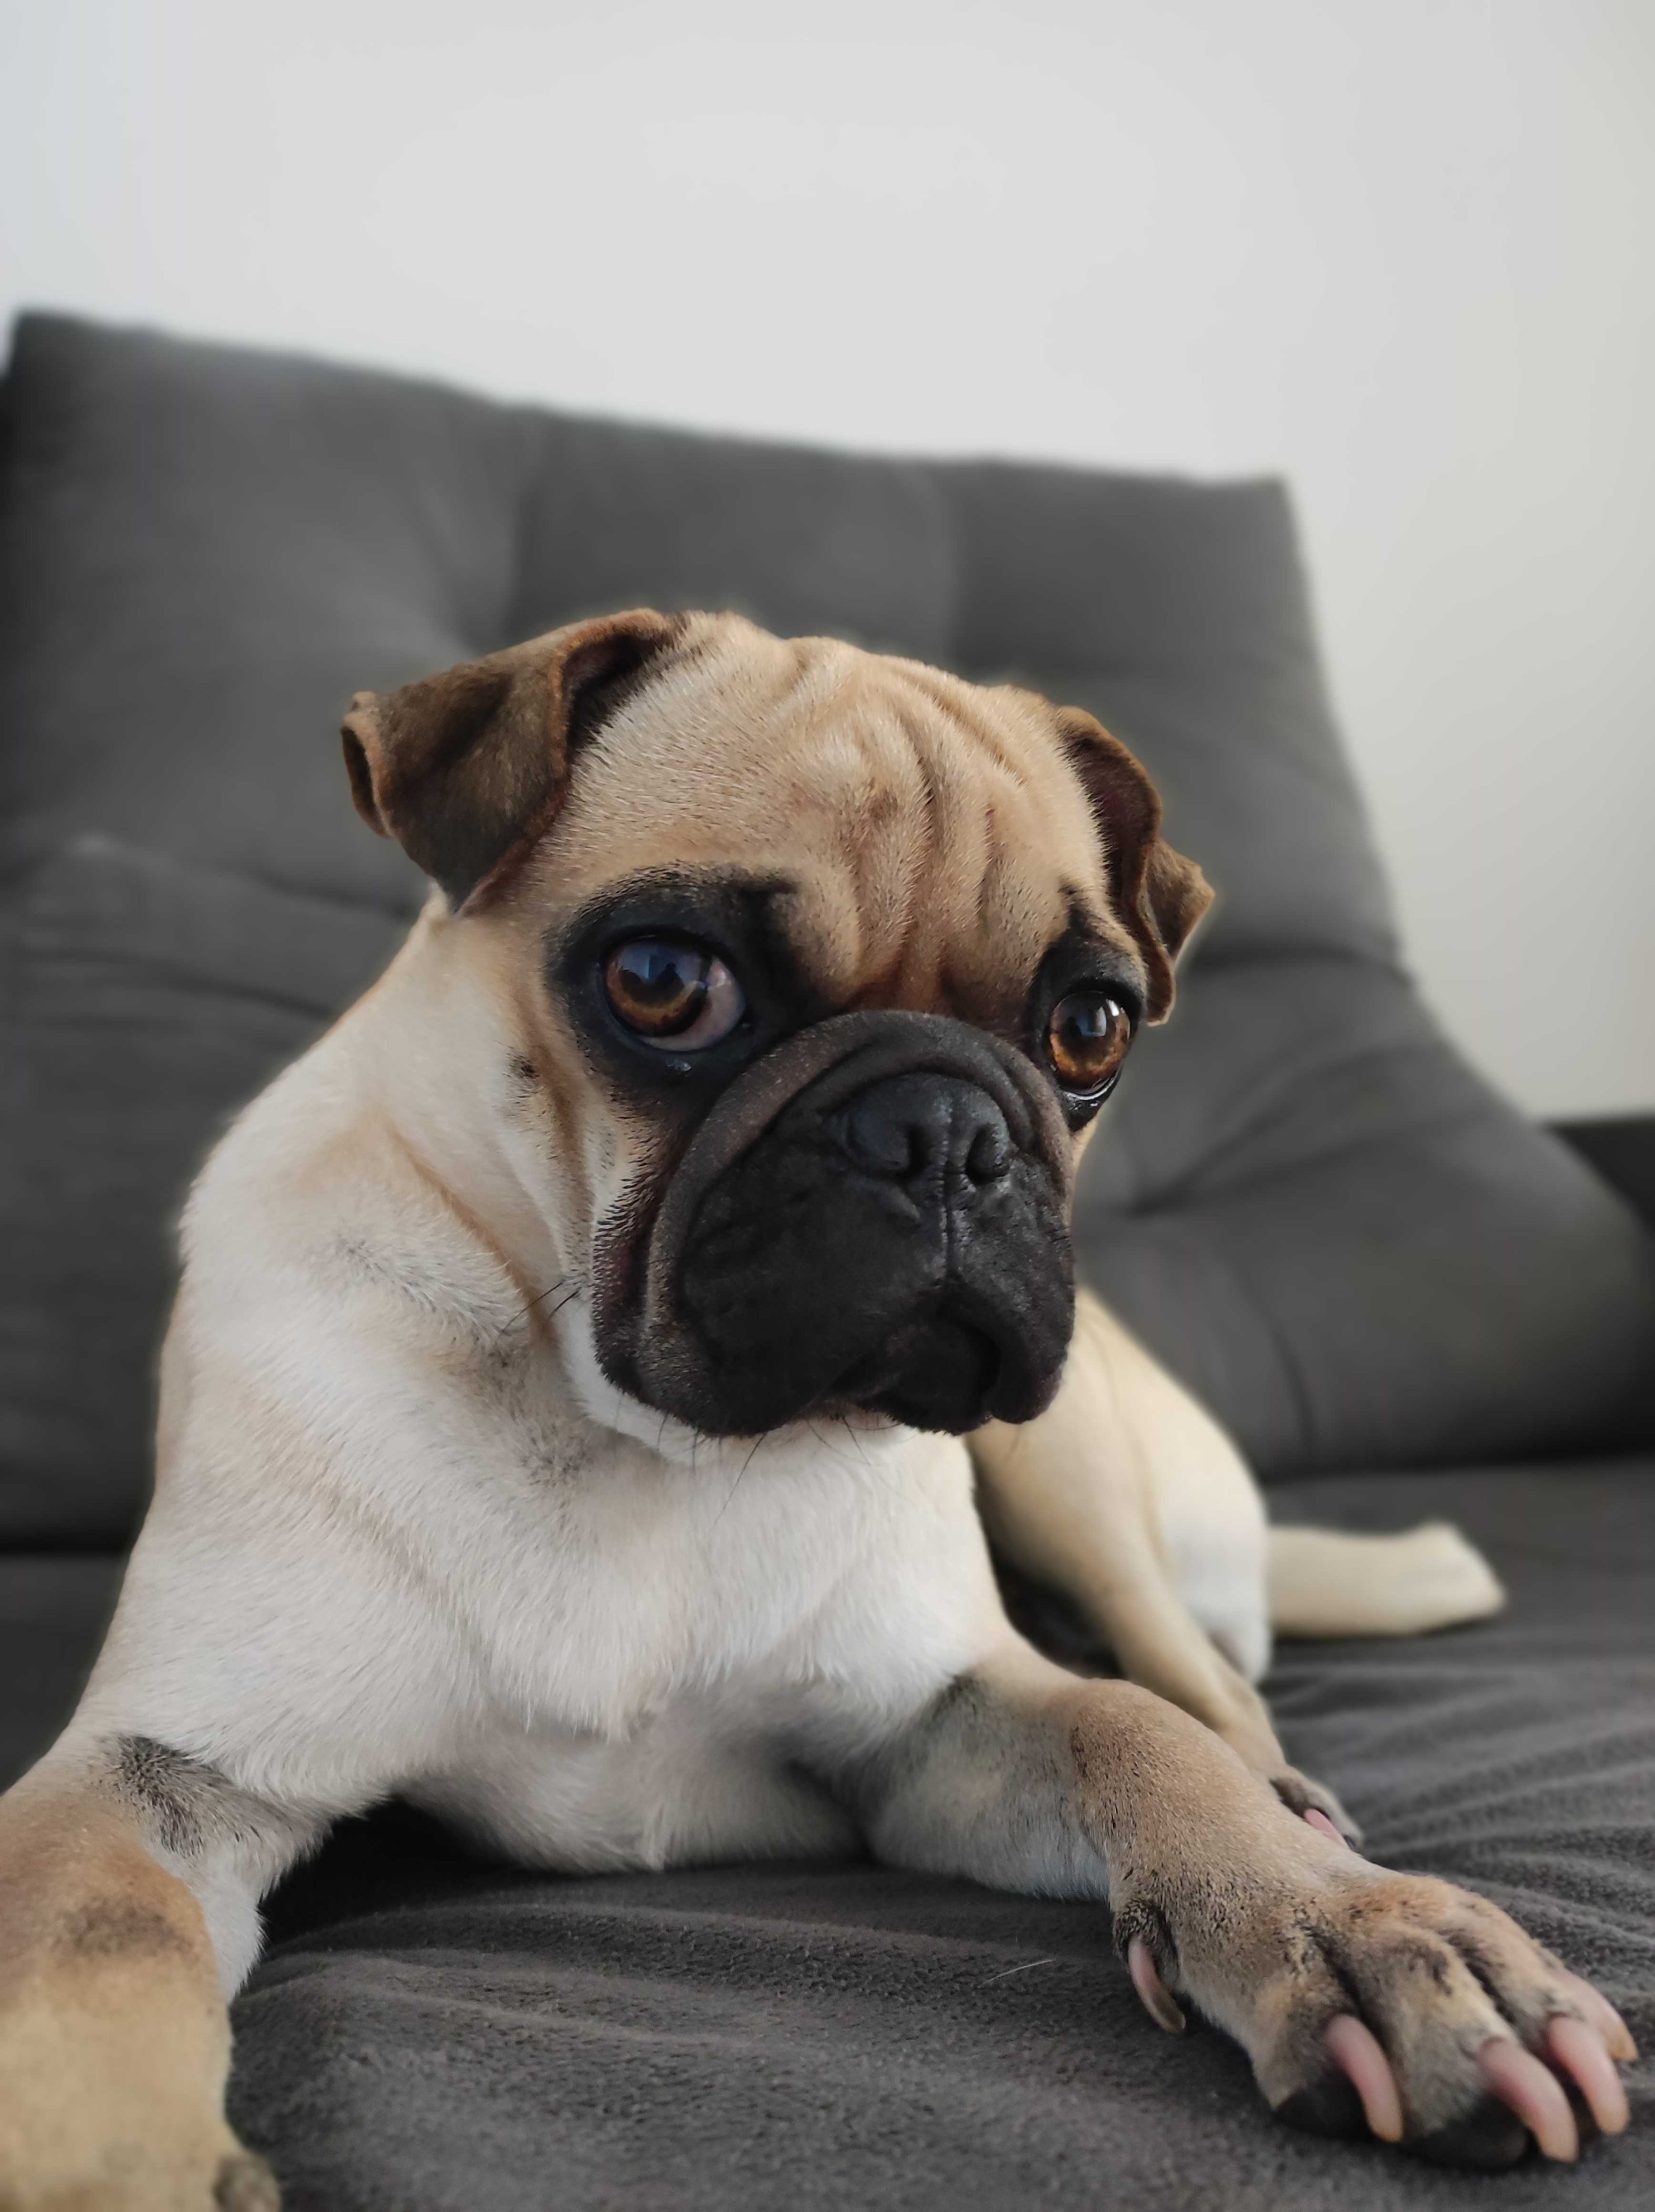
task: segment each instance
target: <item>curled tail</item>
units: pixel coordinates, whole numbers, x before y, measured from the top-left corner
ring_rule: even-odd
[[[1306,1638],[1413,1635],[1488,1617],[1505,1607],[1506,1593],[1482,1555],[1449,1523],[1432,1521],[1398,1534],[1360,1534],[1304,1527],[1270,1528],[1268,1546],[1268,1601],[1271,1627],[1279,1637]]]

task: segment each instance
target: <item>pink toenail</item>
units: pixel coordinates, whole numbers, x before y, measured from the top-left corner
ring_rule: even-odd
[[[1602,2132],[1618,2135],[1628,2125],[1630,2113],[1625,2089],[1599,2035],[1586,2023],[1571,2015],[1555,2015],[1548,2024],[1546,2040],[1553,2061],[1574,2080]]]
[[[1316,1807],[1305,1808],[1302,1817],[1305,1823],[1326,1835],[1344,1848],[1349,1848],[1348,1840],[1327,1814]]]
[[[1482,2045],[1476,2060],[1488,2087],[1528,2128],[1544,2157],[1570,2163],[1579,2156],[1579,2138],[1574,2118],[1562,2087],[1548,2068],[1512,2039],[1496,2039]]]
[[[1141,1937],[1130,1938],[1127,1950],[1127,1962],[1132,1984],[1147,2011],[1159,2026],[1169,2033],[1183,2033],[1187,2026],[1184,2014],[1164,1984],[1149,1948]]]
[[[1388,2056],[1366,2025],[1353,2014],[1337,2014],[1329,2024],[1323,2040],[1330,2057],[1355,2087],[1371,2131],[1384,2141],[1393,2142],[1402,2140],[1403,2119],[1400,2096]]]

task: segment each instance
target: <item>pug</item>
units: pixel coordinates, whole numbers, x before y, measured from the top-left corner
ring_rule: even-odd
[[[430,878],[431,897],[388,972],[240,1118],[205,1166],[183,1218],[183,1275],[162,1356],[156,1489],[90,1686],[58,1744],[0,1803],[0,2203],[137,2208],[271,2207],[277,2185],[226,2126],[227,2002],[258,1957],[260,1895],[339,1818],[399,1792],[525,1866],[575,1871],[865,1848],[888,1863],[1105,1905],[1132,1984],[1164,2029],[1196,2008],[1239,2042],[1281,2118],[1478,2166],[1578,2152],[1573,2094],[1607,2131],[1624,2126],[1628,2033],[1608,2002],[1482,1898],[1361,1858],[1335,1800],[1288,1767],[1257,1692],[1271,1606],[1287,1627],[1402,1629],[1490,1609],[1500,1593],[1474,1553],[1440,1528],[1383,1543],[1287,1531],[1273,1555],[1257,1498],[1229,1441],[1096,1304],[1076,1300],[1068,1226],[1076,1163],[1141,1027],[1169,1014],[1175,961],[1210,894],[1164,837],[1149,778],[1090,715],[824,639],[777,640],[736,617],[633,611],[579,624],[352,706],[344,743],[356,807]],[[1120,1679],[1067,1673],[1008,1623],[983,1523],[1014,1561],[1067,1590],[1119,1655]]]

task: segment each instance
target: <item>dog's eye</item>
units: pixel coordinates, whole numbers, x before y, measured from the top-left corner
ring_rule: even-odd
[[[719,1042],[733,1030],[746,1008],[744,994],[731,970],[717,956],[688,940],[666,937],[639,937],[617,946],[604,962],[604,982],[610,1003],[618,1018],[643,1041],[677,1051],[695,1050]]]
[[[1046,1041],[1049,1057],[1059,1083],[1072,1092],[1096,1094],[1114,1081],[1132,1039],[1132,1024],[1121,1002],[1100,990],[1083,989],[1068,994],[1055,1006],[1049,1019]]]

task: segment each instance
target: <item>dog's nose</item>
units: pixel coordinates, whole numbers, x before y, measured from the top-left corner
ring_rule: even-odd
[[[1013,1146],[1004,1114],[994,1099],[972,1082],[949,1075],[919,1073],[890,1078],[870,1086],[845,1106],[835,1132],[843,1152],[862,1171],[900,1183],[916,1194],[937,1189],[957,1200],[1004,1179],[1012,1164]]]

